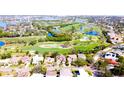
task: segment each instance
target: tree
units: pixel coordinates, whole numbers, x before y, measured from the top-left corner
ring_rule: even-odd
[[[67,60],[65,63],[66,66],[69,66],[69,62]]]
[[[46,58],[46,54],[47,56],[48,52],[44,52],[43,55],[44,59],[43,60],[43,64]]]
[[[86,61],[89,63],[93,63],[93,58],[91,54],[87,54],[86,57]]]
[[[120,64],[119,66],[115,66],[114,69],[111,69],[111,73],[116,76],[123,76],[124,74],[124,64]]]
[[[52,26],[48,26],[47,29],[48,32],[51,32],[53,27]]]
[[[11,53],[9,52],[5,52],[7,53],[4,53],[0,55],[1,59],[11,58]]]
[[[3,32],[2,28],[1,30],[0,28],[0,34],[4,33]]]
[[[124,64],[124,57],[123,56],[119,56],[118,61],[119,62]]]
[[[41,72],[44,76],[46,74],[47,68],[43,65],[41,65]]]
[[[55,63],[57,60],[56,56],[60,53],[57,52],[53,52],[55,53],[52,53],[52,57],[55,59]]]
[[[106,70],[105,71],[103,74],[103,77],[112,77],[114,75],[110,72],[112,71]]]
[[[108,69],[106,68],[108,64],[105,60],[100,60],[94,64],[94,66],[97,70],[97,73],[99,77],[109,77],[113,76],[112,72],[110,70],[106,70]]]
[[[109,64],[106,62],[105,61],[105,60],[100,60],[94,64],[94,67],[98,70],[105,71],[106,70],[106,66]]]
[[[26,51],[26,55],[29,55],[29,51]]]
[[[29,45],[33,45],[32,46],[36,44],[38,42],[35,40],[31,40],[33,41],[30,41]]]
[[[39,52],[37,51],[35,51],[35,54],[39,54]]]
[[[78,60],[71,63],[71,65],[80,67],[83,66],[90,64],[86,61],[82,59],[78,59]]]
[[[71,31],[73,33],[74,33],[76,29],[73,25]]]

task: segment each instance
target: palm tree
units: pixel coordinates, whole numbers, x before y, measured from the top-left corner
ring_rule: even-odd
[[[72,31],[72,35],[75,31],[76,29],[73,25],[71,31],[72,29],[71,33]]]
[[[43,63],[44,63],[46,56],[48,53],[49,52],[44,52],[43,54],[44,60],[43,58]]]
[[[56,56],[60,53],[57,52],[55,52],[51,55],[54,57],[56,63],[57,60]]]

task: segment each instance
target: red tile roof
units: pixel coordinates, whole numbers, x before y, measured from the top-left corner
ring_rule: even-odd
[[[110,59],[109,59],[106,61],[110,64],[117,64],[119,63],[114,60]]]

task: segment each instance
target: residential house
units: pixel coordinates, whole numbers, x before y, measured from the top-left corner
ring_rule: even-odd
[[[117,54],[112,52],[107,52],[104,56],[105,59],[110,59],[115,60],[119,59],[117,57]]]
[[[64,68],[60,69],[60,77],[64,76],[68,76],[72,77],[73,76],[71,68]]]
[[[39,56],[38,54],[34,56],[33,57],[33,62],[31,63],[36,64],[38,64],[41,60],[42,62],[44,58],[42,57],[44,56]]]

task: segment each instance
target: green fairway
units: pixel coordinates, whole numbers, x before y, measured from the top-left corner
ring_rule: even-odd
[[[58,52],[64,54],[64,53],[68,53],[70,49],[66,49],[54,48],[43,48],[36,46],[28,46],[21,49],[31,51],[37,51],[41,53],[48,52]]]
[[[19,40],[23,40],[27,42],[33,39],[36,40],[42,37],[38,36],[29,36],[27,37],[20,37],[8,38],[0,38],[1,41],[10,42],[17,42]]]

